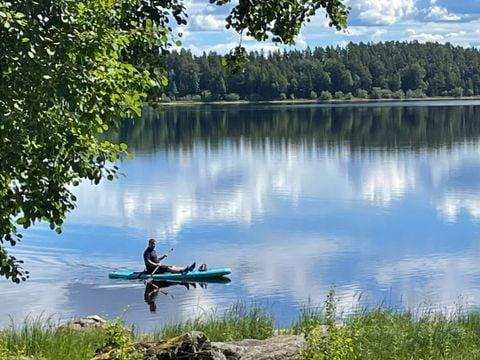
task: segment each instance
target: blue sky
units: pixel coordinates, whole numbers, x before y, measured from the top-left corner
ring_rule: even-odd
[[[341,45],[351,42],[374,42],[395,40],[444,43],[448,42],[465,47],[480,47],[480,0],[347,0],[347,4],[352,8],[349,20],[349,29],[345,32],[338,32],[328,27],[328,23],[323,12],[318,13],[302,31],[296,40],[298,48],[333,45]],[[225,30],[224,19],[228,12],[228,8],[211,5],[207,0],[187,0],[186,4],[189,15],[189,24],[180,30],[183,32],[183,46],[197,54],[212,50],[220,53],[224,53],[238,44],[239,36],[232,31]],[[260,43],[253,40],[244,38],[243,44],[250,50],[258,50],[262,48],[266,50],[278,48],[270,42]]]

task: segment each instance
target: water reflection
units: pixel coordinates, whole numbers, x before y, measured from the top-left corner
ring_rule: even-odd
[[[336,284],[341,307],[351,308],[363,300],[375,305],[388,300],[389,305],[415,307],[427,303],[440,307],[454,306],[461,296],[472,306],[480,306],[480,272],[474,264],[479,252],[480,177],[479,107],[474,105],[422,107],[418,103],[411,107],[380,107],[258,106],[220,107],[210,106],[148,110],[144,119],[126,125],[116,137],[126,142],[137,155],[135,159],[121,164],[126,177],[94,187],[83,183],[76,191],[79,199],[78,208],[68,219],[61,239],[37,226],[27,237],[30,247],[21,246],[33,277],[22,289],[33,296],[19,302],[20,288],[0,283],[2,294],[10,307],[0,311],[20,316],[26,308],[69,316],[100,313],[110,317],[121,315],[140,328],[153,328],[170,321],[179,321],[211,311],[224,309],[238,299],[266,304],[284,326],[296,318],[298,307],[307,303],[321,304],[331,285]],[[141,256],[146,238],[159,238],[159,248],[175,248],[172,260],[176,263],[206,262],[210,267],[229,266],[233,270],[231,284],[212,284],[207,287],[178,285],[146,291],[143,282],[114,281],[106,278],[107,271],[121,267],[136,270],[142,266]]]
[[[166,296],[170,296],[173,301],[175,298],[167,289],[173,286],[178,286],[183,287],[187,290],[194,289],[198,286],[203,289],[207,288],[209,283],[220,283],[227,284],[231,280],[225,277],[223,278],[207,280],[199,282],[189,282],[161,281],[144,281],[145,289],[144,294],[144,298],[145,302],[148,306],[151,313],[156,313],[157,309],[156,301],[159,294]]]
[[[402,103],[409,106],[362,105],[356,106],[270,106],[266,105],[246,106],[223,106],[207,105],[186,107],[179,110],[174,107],[146,108],[142,120],[126,123],[117,135],[109,134],[112,139],[126,142],[138,152],[150,152],[160,149],[174,149],[180,153],[191,148],[200,141],[210,148],[222,146],[227,138],[234,143],[247,139],[254,144],[303,144],[315,147],[327,144],[347,145],[352,151],[367,150],[378,148],[396,150],[403,148],[420,149],[438,147],[477,138],[480,133],[480,125],[477,120],[480,112],[480,102],[476,101],[463,102],[464,106],[458,106],[459,101],[429,103]]]

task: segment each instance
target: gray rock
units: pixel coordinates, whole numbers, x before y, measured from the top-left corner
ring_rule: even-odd
[[[155,343],[138,343],[133,346],[137,352],[143,353],[143,358],[146,360],[168,360],[179,359],[214,360],[228,360],[223,353],[217,349],[212,348],[210,341],[204,333],[195,331],[193,331],[168,340]]]
[[[240,360],[241,358],[245,353],[245,348],[241,346],[235,345],[230,343],[216,342],[212,342],[211,344],[212,348],[223,354],[224,358],[228,360]]]
[[[61,329],[84,330],[88,330],[94,328],[104,328],[108,325],[108,321],[97,315],[92,315],[70,321],[64,324],[59,327]]]
[[[290,360],[297,360],[299,357],[299,352],[305,343],[304,337],[300,335],[278,335],[265,340],[259,340],[249,339],[236,342],[211,342],[203,332],[192,331],[168,340],[156,342],[138,342],[130,345],[128,350],[134,353],[141,354],[144,360],[173,360],[177,359],[188,360]],[[111,360],[114,349],[109,348],[102,351],[91,360]]]
[[[247,339],[237,342],[222,343],[214,342],[211,344],[213,348],[219,349],[226,356],[227,360],[281,360],[298,359],[300,350],[305,344],[304,337],[299,335],[280,335],[264,340]]]

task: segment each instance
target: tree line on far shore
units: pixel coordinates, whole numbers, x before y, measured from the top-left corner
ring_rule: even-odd
[[[213,51],[197,57],[184,48],[179,52],[172,52],[164,58],[169,80],[167,87],[153,93],[150,99],[166,102],[176,100],[211,101],[311,99],[327,100],[334,99],[369,98],[373,99],[388,98],[398,99],[443,96],[459,97],[480,95],[480,53],[479,49],[457,47],[450,44],[408,42],[351,43],[344,47],[320,47],[302,50],[267,52],[250,52],[249,61],[241,72],[231,74],[221,63],[223,58]]]

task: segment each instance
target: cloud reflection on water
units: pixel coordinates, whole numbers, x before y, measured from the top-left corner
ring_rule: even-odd
[[[369,209],[378,207],[388,209],[376,220],[397,215],[394,206],[409,205],[405,198],[415,196],[421,201],[430,202],[433,210],[446,222],[453,222],[460,209],[466,209],[473,218],[479,217],[478,204],[471,194],[453,193],[450,179],[467,167],[472,166],[472,159],[477,159],[478,145],[474,143],[469,146],[461,145],[419,154],[406,151],[390,152],[378,151],[352,154],[347,147],[330,148],[312,152],[310,148],[300,145],[279,147],[267,144],[260,149],[246,141],[240,141],[238,147],[227,142],[217,151],[207,151],[197,144],[188,156],[182,153],[182,161],[177,165],[168,164],[168,171],[162,172],[160,168],[153,176],[133,179],[135,186],[108,183],[92,190],[88,185],[79,189],[80,207],[70,221],[86,223],[102,222],[102,216],[124,216],[126,224],[141,229],[149,228],[151,235],[166,239],[177,239],[182,231],[206,224],[231,224],[253,228],[272,217],[283,217],[282,213],[301,212],[304,217],[323,218],[329,212],[342,212],[341,216],[357,217],[361,221],[372,221],[350,211],[351,206]],[[287,241],[277,240],[270,242],[262,235],[254,239],[261,242],[241,245],[241,257],[231,256],[235,251],[214,252],[216,259],[228,257],[230,266],[241,270],[240,281],[246,294],[267,296],[275,292],[298,303],[304,302],[309,298],[323,298],[332,282],[328,264],[336,262],[344,251],[362,253],[362,249],[356,245],[357,235],[348,229],[340,239],[334,234],[319,235],[316,228],[312,233],[287,229],[282,235]],[[383,288],[396,287],[395,275],[403,276],[402,281],[408,303],[413,305],[423,299],[421,295],[415,301],[406,288],[414,288],[415,271],[382,276],[377,273],[390,273],[377,261],[370,261],[362,271],[375,274],[377,285]],[[342,285],[374,297],[362,283],[362,276],[352,276],[341,280]],[[160,158],[139,158],[146,170],[166,161],[160,154]],[[408,253],[390,257],[394,269],[403,264]],[[116,199],[119,206],[116,210],[109,206],[105,209],[97,205],[107,203],[104,199]],[[366,241],[372,246],[381,246],[378,234],[370,234],[371,238]],[[312,209],[304,205],[310,202],[321,204],[321,208]],[[434,276],[436,269],[427,267],[425,277]],[[348,244],[341,252],[338,247],[346,238]],[[319,264],[315,254],[320,254],[326,265]],[[162,219],[153,229],[151,218]],[[465,287],[452,290],[455,294],[467,289],[467,283]],[[441,281],[430,285],[440,290]],[[95,216],[91,217],[92,207],[96,208]],[[474,274],[464,273],[468,278]],[[416,230],[410,229],[411,236]]]
[[[479,271],[475,265],[478,251],[478,220],[480,216],[480,189],[472,175],[480,166],[479,141],[474,141],[424,149],[388,149],[378,148],[353,149],[347,144],[320,145],[312,143],[273,142],[268,139],[261,143],[242,138],[236,141],[225,139],[214,147],[198,141],[188,150],[169,151],[161,150],[139,155],[135,160],[121,165],[128,177],[112,182],[104,182],[95,187],[85,184],[75,189],[79,202],[66,224],[64,256],[51,249],[43,255],[38,249],[24,256],[31,257],[32,280],[26,287],[33,297],[15,301],[13,296],[7,295],[14,316],[20,316],[34,302],[33,310],[70,315],[87,314],[98,306],[109,315],[116,316],[128,306],[127,319],[153,326],[170,316],[177,321],[199,313],[226,307],[238,298],[273,301],[290,309],[290,319],[294,309],[310,300],[318,305],[324,300],[330,286],[336,284],[341,307],[350,308],[358,303],[360,294],[376,305],[389,296],[412,308],[429,301],[448,306],[464,294],[472,305],[480,305]],[[213,266],[229,266],[233,269],[231,285],[221,288],[214,286],[205,291],[176,288],[171,290],[177,300],[161,297],[158,317],[150,318],[141,297],[141,289],[131,285],[119,286],[106,278],[106,270],[121,266],[138,269],[141,263],[139,256],[148,237],[159,237],[161,249],[175,245],[173,262],[183,264],[195,259]],[[71,264],[88,264],[80,277]],[[104,259],[91,252],[101,252],[106,247]],[[43,233],[34,243],[43,244]],[[52,282],[62,273],[62,280]],[[8,286],[0,282],[1,290]]]

